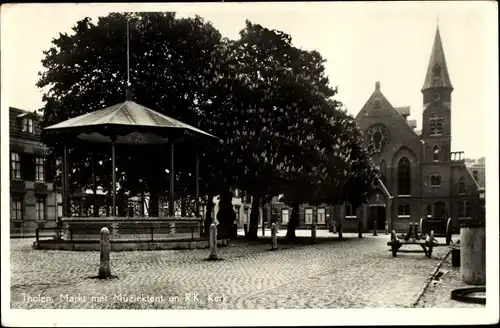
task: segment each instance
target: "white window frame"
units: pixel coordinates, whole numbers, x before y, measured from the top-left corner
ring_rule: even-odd
[[[21,173],[21,167],[20,154],[16,152],[11,152],[11,177],[15,179],[20,179],[22,178]]]
[[[21,197],[12,197],[11,200],[11,220],[18,221],[22,221],[23,219],[23,201]]]
[[[305,224],[312,224],[313,222],[313,209],[311,208],[306,208],[305,211]]]
[[[34,134],[34,122],[32,118],[24,118],[22,123],[22,130],[23,132],[27,132],[33,134]]]
[[[36,157],[35,162],[35,168],[36,172],[35,177],[35,181],[45,181],[44,174],[44,158],[42,157]]]
[[[326,209],[323,207],[317,209],[317,223],[320,224],[325,224],[326,222]]]
[[[35,204],[36,216],[36,221],[46,221],[46,204],[45,198],[41,197],[37,197],[36,200]]]
[[[283,225],[287,225],[289,221],[289,209],[287,208],[283,208],[281,211],[281,224]]]

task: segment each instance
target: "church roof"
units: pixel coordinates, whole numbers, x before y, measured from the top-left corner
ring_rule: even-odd
[[[439,27],[438,25],[436,32],[433,46],[429,62],[426,76],[422,91],[431,88],[436,88],[440,87],[449,88],[453,89],[449,75],[444,52],[440,34]]]

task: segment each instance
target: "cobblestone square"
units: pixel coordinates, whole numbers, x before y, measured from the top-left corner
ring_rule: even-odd
[[[209,249],[159,251],[111,252],[111,271],[119,278],[108,280],[92,279],[97,275],[99,264],[99,252],[80,252],[37,250],[31,248],[32,239],[11,239],[11,308],[16,309],[54,308],[69,309],[307,309],[350,308],[392,308],[425,307],[455,307],[457,302],[441,300],[436,296],[423,302],[421,295],[430,278],[448,251],[448,247],[437,247],[430,259],[419,253],[400,254],[394,259],[386,243],[389,237],[382,233],[376,237],[366,233],[361,240],[354,234],[344,234],[345,240],[339,241],[326,231],[318,231],[318,243],[314,245],[280,244],[278,251],[270,252],[270,244],[266,242],[248,243],[242,240],[233,241],[229,246],[218,249],[223,260],[214,262],[206,261]]]

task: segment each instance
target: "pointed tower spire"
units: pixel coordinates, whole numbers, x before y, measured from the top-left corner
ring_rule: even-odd
[[[433,88],[446,88],[453,89],[449,75],[442,43],[438,24],[436,31],[434,42],[429,62],[426,76],[422,91]]]

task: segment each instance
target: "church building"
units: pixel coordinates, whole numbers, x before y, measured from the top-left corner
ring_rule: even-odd
[[[479,185],[465,164],[464,152],[451,152],[451,131],[452,97],[453,88],[446,61],[438,26],[436,32],[434,42],[422,90],[423,101],[422,132],[416,131],[416,121],[407,119],[411,112],[409,107],[394,108],[382,92],[380,83],[376,82],[374,91],[356,117],[357,124],[364,133],[366,145],[373,153],[372,157],[379,169],[381,176],[381,182],[368,204],[354,213],[348,208],[344,217],[347,221],[350,214],[353,220],[361,215],[368,229],[373,229],[373,222],[376,221],[379,229],[383,229],[386,220],[391,228],[401,232],[407,230],[409,222],[417,222],[422,218],[428,218],[429,226],[439,233],[445,232],[447,219],[451,217],[453,227],[458,231],[459,219],[480,216],[479,195]]]
[[[361,222],[363,231],[372,231],[376,221],[377,229],[384,230],[386,221],[389,229],[399,232],[408,231],[409,223],[418,223],[422,217],[427,219],[425,231],[434,230],[437,236],[446,232],[446,221],[451,217],[454,234],[459,231],[459,220],[469,218],[477,218],[484,214],[481,200],[484,190],[466,165],[464,153],[460,151],[451,151],[452,86],[438,26],[422,89],[422,131],[416,131],[416,120],[409,120],[410,107],[394,107],[384,95],[379,82],[375,83],[375,89],[355,118],[364,135],[367,148],[373,153],[372,157],[380,172],[381,179],[368,203],[354,209],[349,203],[336,208],[327,205],[319,206],[302,205],[300,209],[299,229],[309,229],[314,222],[322,229],[341,223],[344,232],[356,232]],[[265,212],[278,214],[280,227],[285,229],[292,210],[275,199]],[[265,221],[270,222],[270,214],[264,214]]]

